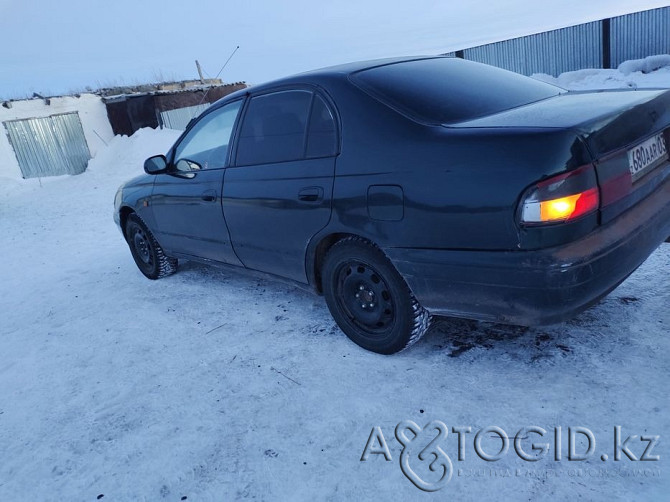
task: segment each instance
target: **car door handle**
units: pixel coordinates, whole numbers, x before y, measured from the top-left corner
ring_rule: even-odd
[[[217,194],[215,190],[207,190],[201,194],[201,199],[208,202],[213,202],[217,200]]]
[[[323,187],[306,187],[299,191],[298,197],[300,201],[313,202],[319,201],[323,199]]]

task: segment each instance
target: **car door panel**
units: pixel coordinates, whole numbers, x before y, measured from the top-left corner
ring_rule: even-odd
[[[175,253],[184,254],[231,264],[241,265],[232,248],[227,227],[221,205],[221,192],[224,173],[224,168],[211,170],[193,171],[182,174],[165,174],[157,175],[150,203],[156,224],[158,239],[166,249]]]
[[[226,169],[223,193],[223,206],[235,252],[246,267],[282,276],[301,282],[307,282],[305,267],[305,252],[310,239],[329,222],[331,211],[331,199],[335,160],[331,157],[251,166],[234,167]]]
[[[322,97],[312,89],[294,88],[251,96],[241,123],[236,153],[236,165],[226,170],[223,191],[223,207],[235,253],[246,267],[274,274],[304,283],[308,281],[306,271],[306,249],[313,236],[328,224],[331,214],[331,204],[337,145],[337,129],[333,113]]]
[[[232,248],[228,231],[221,204],[221,196],[225,167],[229,161],[229,147],[243,101],[239,100],[220,107],[212,109],[196,120],[171,151],[171,158],[165,174],[157,174],[150,202],[159,241],[169,252],[232,264],[241,265]]]

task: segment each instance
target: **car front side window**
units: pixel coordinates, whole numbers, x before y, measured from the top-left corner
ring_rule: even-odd
[[[242,104],[242,99],[224,106],[203,116],[179,143],[175,150],[173,165],[179,171],[188,171],[204,169],[214,169],[224,167],[226,162],[229,145],[236,119]]]

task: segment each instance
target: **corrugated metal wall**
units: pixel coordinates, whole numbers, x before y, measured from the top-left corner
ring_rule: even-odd
[[[527,75],[538,72],[555,74],[587,67],[600,67],[602,63],[602,27],[601,22],[593,22],[576,26],[509,40],[465,50],[464,55],[465,59],[482,62]]]
[[[46,117],[4,122],[10,142],[16,154],[23,178],[29,178],[82,173],[86,168],[90,158],[90,154],[78,113],[74,112]]]
[[[457,53],[466,59],[486,63],[528,75],[535,73],[547,73],[555,76],[564,72],[587,68],[601,68],[608,63],[616,68],[621,62],[632,59],[639,59],[652,55],[670,53],[670,6],[612,18],[604,21],[598,21],[466,49]]]
[[[612,66],[616,67],[625,60],[638,59],[650,55],[670,53],[670,7],[666,7],[632,14],[615,18],[611,20],[611,48]]]
[[[185,107],[167,111],[160,112],[162,127],[179,130],[184,130],[191,119],[197,116],[210,106],[209,102],[200,105]]]

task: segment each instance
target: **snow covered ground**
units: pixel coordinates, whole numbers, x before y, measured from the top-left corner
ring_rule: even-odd
[[[80,176],[22,181],[0,179],[0,500],[372,500],[448,499],[453,500],[667,500],[670,484],[667,435],[670,431],[670,285],[670,244],[663,244],[640,269],[600,304],[567,323],[537,330],[465,321],[440,320],[421,342],[403,353],[386,357],[366,352],[349,342],[333,323],[322,298],[288,285],[230,270],[182,262],[178,275],[152,282],[140,275],[112,218],[112,201],[118,184],[140,172],[144,157],[165,151],[177,136],[173,131],[141,130],[131,137],[117,137],[91,161],[88,170]],[[401,446],[394,436],[395,425],[409,419],[422,427],[434,420],[445,422],[451,433],[441,444],[453,463],[452,479],[436,496],[421,492],[400,472]],[[487,462],[475,455],[475,433],[488,426],[497,426],[513,437],[521,427],[538,426],[548,430],[544,440],[533,434],[521,445],[530,453],[529,442],[553,444],[548,454],[536,462],[522,461],[512,443],[501,461]],[[647,453],[657,461],[614,460],[614,426],[621,426],[623,436],[660,436],[660,444]],[[588,427],[596,440],[594,455],[586,461],[568,461],[568,427]],[[378,453],[360,461],[371,432],[378,425],[390,449],[391,462]],[[450,431],[455,425],[472,427],[465,437],[465,459],[458,461],[458,435]],[[427,481],[440,478],[414,455],[408,464]],[[482,449],[493,455],[502,445],[491,432],[482,436]],[[561,426],[563,459],[554,461],[554,429]],[[647,443],[635,437],[626,444],[639,460]],[[607,81],[612,72],[591,72],[591,80]],[[577,435],[577,454],[587,450],[583,435]],[[647,77],[628,75],[636,83]],[[663,86],[670,87],[666,68]]]

